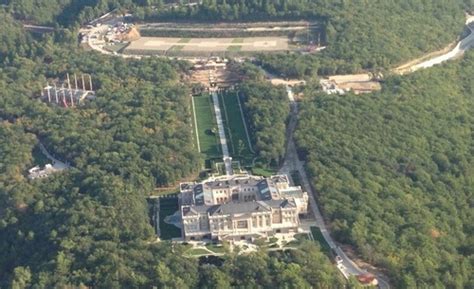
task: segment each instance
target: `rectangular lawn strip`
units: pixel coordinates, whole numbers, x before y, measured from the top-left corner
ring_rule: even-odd
[[[311,233],[313,237],[314,241],[319,243],[322,251],[323,252],[327,255],[330,256],[331,254],[331,250],[329,245],[324,238],[321,231],[319,227],[312,226],[311,228],[310,226]]]
[[[225,250],[223,246],[222,245],[208,244],[207,243],[206,248],[209,250],[215,253],[225,253]]]
[[[266,177],[269,177],[276,174],[277,172],[277,170],[272,169],[268,167],[256,166],[252,168],[252,174],[255,175]]]
[[[192,248],[186,251],[185,252],[186,255],[193,256],[208,255],[212,254],[206,250],[202,248]]]
[[[240,45],[230,45],[227,47],[227,51],[232,52],[238,52],[242,50],[242,46]]]
[[[202,95],[194,97],[194,100],[196,116],[198,132],[201,150],[201,152],[205,155],[206,159],[218,158],[222,157],[221,149],[219,144],[217,132],[217,126],[214,114],[211,97],[205,93]]]
[[[178,198],[164,198],[160,199],[159,223],[161,234],[160,238],[163,240],[170,240],[173,238],[181,237],[181,230],[175,226],[164,222],[165,217],[174,214],[179,208],[178,202]]]
[[[196,124],[197,119],[195,113],[195,106],[194,101],[195,101],[193,96],[191,96],[191,104],[190,102],[191,108],[192,117],[191,124],[191,128],[192,126],[194,144],[196,148],[200,153],[201,150],[199,141],[199,137],[197,129],[197,122]]]
[[[243,43],[244,41],[244,39],[242,38],[234,38],[232,41],[232,43]]]
[[[192,38],[182,38],[177,42],[180,43],[189,43],[191,39]]]
[[[249,146],[244,125],[246,124],[242,118],[237,98],[237,93],[231,92],[232,93],[227,93],[222,96],[224,109],[225,109],[225,116],[227,120],[228,127],[230,131],[230,137],[229,142],[231,142],[234,149],[234,153],[233,157],[238,157],[244,160],[250,164],[254,156]]]

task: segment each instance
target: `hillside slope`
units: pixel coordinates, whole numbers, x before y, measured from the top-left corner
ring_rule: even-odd
[[[472,207],[474,180],[473,136],[474,110],[474,85],[471,78],[474,73],[474,53],[470,52],[463,60],[413,74],[405,78],[397,77],[388,79],[381,93],[361,96],[350,95],[344,96],[318,95],[304,103],[296,137],[301,152],[308,160],[307,166],[317,189],[325,214],[331,221],[335,237],[345,243],[353,244],[365,259],[387,269],[397,288],[470,288],[473,284],[472,266],[473,254],[473,215]]]

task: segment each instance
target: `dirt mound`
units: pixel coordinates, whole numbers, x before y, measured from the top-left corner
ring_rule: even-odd
[[[139,31],[134,27],[132,27],[129,31],[125,33],[121,36],[121,40],[124,41],[129,42],[138,40],[141,37]]]

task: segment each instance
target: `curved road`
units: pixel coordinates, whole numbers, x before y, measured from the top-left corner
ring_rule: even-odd
[[[445,54],[423,62],[415,65],[411,67],[410,72],[412,72],[421,69],[428,68],[446,61],[457,57],[462,55],[467,50],[474,46],[474,25],[467,25],[472,32],[467,37],[463,39],[458,43],[454,49]]]
[[[421,62],[400,70],[401,74],[414,72],[420,69],[428,68],[446,61],[463,55],[465,51],[473,47],[474,47],[474,15],[466,14],[466,26],[472,31],[469,35],[460,41],[458,43],[452,50],[444,54],[425,61]],[[96,39],[91,39],[91,35],[95,35],[98,39],[103,37],[107,32],[108,28],[108,24],[113,24],[115,20],[106,20],[108,21],[103,20],[103,25],[89,29],[82,29],[81,32],[88,36],[88,45],[94,50],[107,55],[128,58],[141,59],[145,55],[127,55],[120,53],[113,53],[103,49],[102,43],[97,43]],[[98,23],[103,19],[111,13],[109,13],[94,21]],[[187,59],[186,57],[181,59]],[[193,60],[191,58],[187,60]],[[401,68],[396,68],[396,70]]]
[[[320,229],[324,238],[331,248],[335,251],[342,261],[337,267],[346,278],[353,275],[358,275],[366,272],[357,266],[342,250],[334,241],[330,235],[325,225],[324,220],[318,207],[314,197],[314,193],[304,167],[304,162],[299,161],[293,136],[297,121],[298,115],[298,106],[293,97],[293,93],[290,87],[287,87],[287,92],[291,107],[291,114],[287,132],[287,149],[284,163],[279,172],[289,175],[293,171],[298,171],[301,177],[302,184],[308,193],[310,206],[316,220],[316,224]],[[454,49],[444,54],[414,65],[408,68],[408,72],[413,72],[420,69],[428,68],[459,56],[463,54],[468,49],[474,47],[474,16],[468,15],[466,24],[471,31],[470,35],[460,41]],[[104,54],[112,55],[127,58],[141,58],[140,56],[132,55],[114,54],[105,50],[89,37],[93,34],[104,34],[107,30],[107,25],[99,27],[95,27],[88,31],[89,36],[88,43],[92,49]],[[384,289],[389,289],[390,286],[383,276],[376,276],[379,283],[379,288]],[[217,103],[216,116],[218,111],[218,102],[215,92],[213,96],[215,106]],[[225,153],[224,155],[224,162],[226,166],[227,175],[231,170],[226,163]],[[223,152],[226,145],[223,141],[221,136],[221,144],[223,147]],[[219,134],[221,135],[221,127],[218,119]],[[225,140],[225,134],[223,139]]]
[[[471,32],[468,36],[459,41],[455,47],[450,51],[444,54],[422,62],[402,70],[409,73],[418,70],[428,68],[458,57],[463,55],[466,51],[474,46],[474,16],[467,15],[466,25]]]

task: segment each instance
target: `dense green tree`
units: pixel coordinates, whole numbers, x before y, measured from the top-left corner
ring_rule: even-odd
[[[474,216],[471,207],[473,182],[472,125],[474,121],[474,87],[470,76],[474,74],[474,53],[468,53],[463,60],[419,72],[406,77],[394,76],[386,79],[381,92],[365,95],[349,95],[341,96],[317,94],[310,90],[304,93],[309,99],[303,103],[296,138],[301,154],[305,159],[325,214],[333,224],[333,233],[339,240],[352,244],[369,261],[387,269],[396,288],[468,288],[472,277],[472,250],[465,250],[467,245],[472,247],[473,221]]]
[[[29,37],[11,17],[4,15],[6,30],[1,30],[3,56],[0,69],[0,287],[11,288],[179,288],[223,288],[259,286],[266,288],[276,288],[283,281],[289,284],[294,280],[301,284],[311,283],[316,288],[323,288],[328,279],[322,277],[321,284],[313,277],[317,275],[328,276],[334,284],[344,284],[336,270],[313,243],[306,249],[321,261],[303,277],[294,275],[309,261],[290,256],[259,254],[223,257],[224,266],[200,265],[197,259],[183,257],[186,247],[166,242],[157,243],[150,221],[146,199],[155,186],[170,185],[183,178],[192,177],[199,168],[200,160],[191,140],[190,88],[180,80],[189,64],[183,62],[152,58],[139,61],[110,58],[93,53],[82,52],[52,36]],[[64,78],[67,73],[91,73],[97,97],[73,108],[65,108],[46,103],[38,98],[41,88],[45,83]],[[52,175],[45,179],[27,180],[27,170],[44,158],[37,148],[41,142],[51,153],[72,165],[70,169]],[[272,270],[275,264],[285,272],[284,280],[279,279],[280,271]],[[240,268],[244,264],[251,264],[250,268]]]
[[[240,88],[240,94],[243,103],[244,113],[247,115],[248,123],[251,133],[251,138],[259,156],[262,159],[268,164],[278,164],[285,152],[286,120],[289,114],[289,103],[285,88],[283,86],[275,87],[263,79],[262,72],[248,71],[249,79],[242,84]]]
[[[293,77],[355,73],[364,70],[376,71],[380,69],[387,69],[405,62],[420,55],[443,48],[457,39],[462,31],[464,23],[464,14],[462,1],[414,1],[410,0],[396,1],[322,1],[315,10],[320,15],[324,15],[324,31],[322,40],[327,47],[322,53],[297,54],[293,55],[281,54],[274,55],[268,54],[259,55],[259,62],[269,69],[286,76]]]

